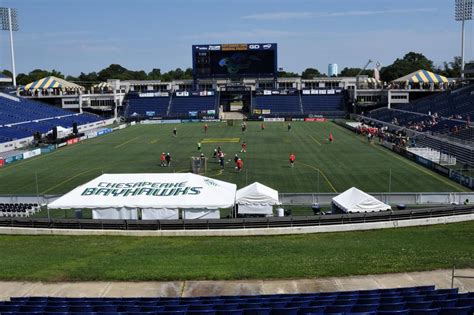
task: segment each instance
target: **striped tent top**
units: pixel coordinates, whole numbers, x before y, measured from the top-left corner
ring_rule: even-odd
[[[420,83],[447,83],[449,82],[448,78],[445,77],[426,70],[419,70],[404,76],[398,79],[394,80],[394,82],[399,82]]]

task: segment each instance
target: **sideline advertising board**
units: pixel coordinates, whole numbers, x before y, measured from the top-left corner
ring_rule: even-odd
[[[26,159],[34,157],[40,155],[42,153],[41,150],[42,149],[36,149],[31,151],[25,152],[23,154],[23,159],[27,160]]]

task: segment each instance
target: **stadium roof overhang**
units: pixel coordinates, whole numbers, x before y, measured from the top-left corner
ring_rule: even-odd
[[[233,207],[235,203],[236,185],[190,173],[147,173],[145,174],[104,174],[76,188],[48,205],[52,209],[108,209],[112,208],[120,209],[221,209]]]
[[[12,82],[12,78],[9,77],[5,75],[0,73],[0,83],[10,83]]]

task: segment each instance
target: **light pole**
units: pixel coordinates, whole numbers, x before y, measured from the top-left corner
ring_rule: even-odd
[[[455,21],[462,21],[461,48],[461,79],[464,79],[464,68],[465,64],[464,59],[464,45],[465,31],[464,29],[465,21],[472,20],[472,8],[473,0],[455,0]]]
[[[16,9],[2,7],[0,10],[0,24],[1,30],[9,31],[10,39],[11,58],[12,66],[13,86],[16,87],[16,78],[15,59],[14,55],[13,36],[13,31],[18,31],[19,29],[18,18],[18,14]]]

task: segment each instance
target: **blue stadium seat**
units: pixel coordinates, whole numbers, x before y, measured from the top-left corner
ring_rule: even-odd
[[[439,313],[439,309],[437,308],[428,308],[424,309],[423,308],[419,309],[415,309],[410,311],[410,315],[436,315]]]
[[[441,308],[438,314],[441,315],[472,315],[472,308],[468,306],[462,306],[458,307],[453,307]]]

